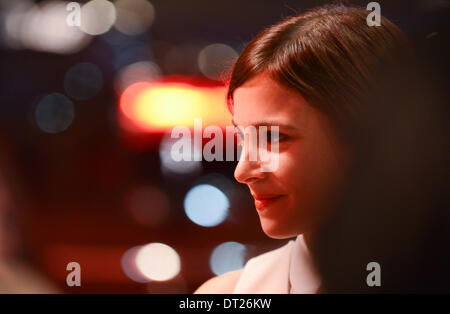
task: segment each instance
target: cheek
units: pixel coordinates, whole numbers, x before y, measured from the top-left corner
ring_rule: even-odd
[[[310,180],[311,172],[311,163],[313,160],[308,157],[303,149],[291,147],[289,151],[281,152],[279,156],[280,166],[278,170],[274,173],[275,184],[279,184],[282,188],[283,193],[288,194],[287,200],[283,202],[278,214],[277,221],[279,228],[284,228],[281,230],[287,234],[299,234],[309,229],[314,223],[317,211],[313,210],[311,205],[315,203],[314,197],[312,197]]]
[[[282,152],[279,155],[279,168],[276,174],[280,182],[284,187],[286,193],[299,193],[299,188],[303,185],[302,182],[306,179],[308,169],[310,168],[310,161],[304,149],[301,148],[299,144],[297,144],[290,147],[288,151]]]
[[[298,145],[291,147],[289,151],[280,154],[280,167],[276,174],[278,180],[289,195],[291,202],[290,210],[295,212],[300,215],[307,215],[317,213],[322,205],[322,201],[327,198],[328,184],[328,180],[330,165],[327,165],[328,161],[323,159],[312,147],[307,147],[304,142],[303,145]]]
[[[323,221],[327,219],[329,212],[333,208],[336,190],[339,184],[339,164],[333,152],[321,146],[312,145],[309,147],[303,147],[292,155],[288,164],[290,169],[286,169],[287,179],[286,184],[290,187],[291,199],[291,215],[298,221],[302,221],[302,228],[306,229],[318,227]]]

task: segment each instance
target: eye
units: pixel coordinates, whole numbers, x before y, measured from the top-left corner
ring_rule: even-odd
[[[271,144],[280,143],[288,139],[289,138],[288,135],[287,135],[283,133],[278,133],[278,137],[277,135],[276,137],[274,133],[273,135],[271,130],[268,130],[266,133],[267,143]]]
[[[244,136],[243,134],[238,127],[236,127],[234,128],[237,135],[236,138],[237,136],[237,144],[238,146],[242,146],[244,141]]]

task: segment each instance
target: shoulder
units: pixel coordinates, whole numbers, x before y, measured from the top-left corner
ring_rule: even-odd
[[[278,248],[266,252],[256,256],[248,260],[245,266],[242,274],[233,292],[238,294],[257,293],[288,293],[288,283],[290,256],[290,252],[294,241],[289,241],[288,243]]]
[[[268,281],[272,280],[270,285],[273,285],[273,278],[284,278],[283,276],[287,274],[289,259],[287,257],[294,242],[295,241],[289,241],[288,243],[276,249],[258,255],[248,260],[244,268],[226,273],[222,275],[211,278],[200,286],[194,293],[197,294],[230,294],[235,292],[237,288],[240,292],[243,288],[243,285],[247,286],[254,283],[255,287],[250,288],[249,291],[256,291],[262,280]],[[240,287],[236,288],[239,282]]]
[[[231,271],[226,273],[212,278],[208,280],[199,287],[194,293],[197,294],[229,294],[233,293],[235,287],[242,273],[243,269],[239,269],[241,270]]]

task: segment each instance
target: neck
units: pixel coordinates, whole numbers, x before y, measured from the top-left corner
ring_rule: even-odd
[[[317,235],[313,232],[306,232],[302,234],[306,245],[310,253],[313,254],[315,251],[316,253],[317,245]]]

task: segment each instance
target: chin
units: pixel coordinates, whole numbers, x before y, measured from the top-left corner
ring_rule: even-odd
[[[280,225],[272,222],[262,221],[261,220],[261,224],[263,232],[269,237],[275,239],[286,239],[294,237],[296,237],[303,232],[296,230],[290,230],[290,228],[284,228],[286,227]]]

